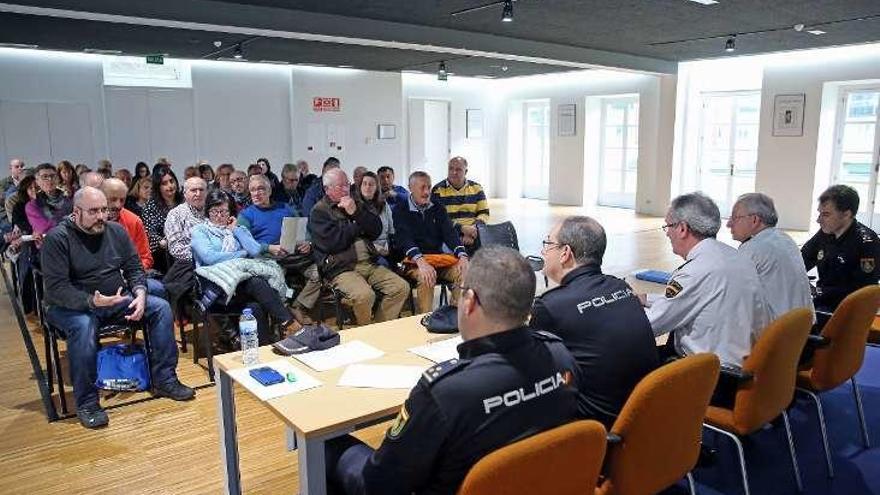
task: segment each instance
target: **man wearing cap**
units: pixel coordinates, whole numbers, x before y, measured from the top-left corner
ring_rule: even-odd
[[[376,451],[349,435],[326,443],[328,482],[334,490],[348,495],[365,494],[455,493],[470,469],[480,458],[512,442],[577,419],[579,370],[576,362],[560,340],[551,334],[533,331],[525,327],[535,290],[535,276],[526,260],[517,252],[507,247],[489,246],[477,251],[465,277],[458,305],[458,323],[464,342],[458,346],[459,357],[428,369],[410,394],[380,447]]]

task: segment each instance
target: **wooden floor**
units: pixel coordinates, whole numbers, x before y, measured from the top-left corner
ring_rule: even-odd
[[[163,399],[110,409],[110,427],[97,431],[86,430],[74,419],[47,424],[38,391],[7,294],[0,295],[0,494],[213,494],[222,492],[222,474],[218,444],[216,388],[200,389],[195,400],[182,404]],[[517,229],[522,252],[539,255],[542,239],[557,220],[571,214],[588,214],[600,220],[609,236],[604,271],[623,276],[638,268],[674,269],[682,261],[672,254],[662,230],[662,218],[639,216],[629,210],[609,208],[548,207],[545,202],[526,200],[491,200],[492,221],[512,220]],[[297,454],[285,452],[283,425],[245,392],[236,394],[243,488],[246,493],[297,493]],[[208,381],[203,369],[192,364],[190,355],[181,354],[178,371],[183,382],[194,386]],[[380,443],[386,424],[360,431],[359,436],[373,445]],[[41,359],[43,340],[38,331],[30,331]],[[104,402],[109,405],[133,398],[129,395]],[[805,232],[795,235],[798,243],[805,241]],[[721,240],[730,240],[726,229],[722,229]]]

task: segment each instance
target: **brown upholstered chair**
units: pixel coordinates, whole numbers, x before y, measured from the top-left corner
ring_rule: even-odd
[[[862,438],[865,447],[871,447],[866,425],[860,392],[854,376],[862,366],[868,334],[875,320],[877,311],[880,306],[880,285],[871,285],[852,293],[842,301],[822,330],[821,336],[828,341],[826,346],[816,349],[811,366],[798,372],[797,383],[798,390],[813,399],[817,409],[821,433],[824,447],[829,477],[833,476],[833,468],[821,402],[817,394],[837,387],[847,381],[851,383],[860,423]]]
[[[875,345],[880,344],[880,316],[875,316],[871,327],[869,331],[868,342]]]
[[[531,495],[538,492],[559,495],[582,495],[594,490],[606,448],[606,432],[601,423],[590,420],[582,420],[566,424],[513,443],[487,455],[472,467],[458,491],[458,495]]]
[[[654,371],[640,381],[625,404],[612,427],[609,437],[611,442],[606,459],[605,477],[596,491],[596,495],[631,495],[657,493],[686,476],[694,493],[693,481],[690,471],[696,464],[700,449],[702,421],[718,378],[720,363],[715,354],[698,354],[683,358]]]
[[[739,437],[748,435],[758,430],[765,424],[782,415],[795,478],[799,491],[803,489],[788,417],[786,410],[793,399],[799,358],[812,325],[812,312],[805,308],[799,308],[785,314],[768,325],[744,362],[741,379],[732,409],[709,406],[705,421],[705,426],[732,439],[737,446],[745,494],[750,495],[743,449]]]

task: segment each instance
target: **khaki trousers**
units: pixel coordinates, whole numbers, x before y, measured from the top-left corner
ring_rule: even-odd
[[[423,283],[419,277],[419,271],[417,267],[413,267],[406,270],[406,276],[417,283],[416,312],[420,314],[432,311],[433,309],[434,289],[435,285],[427,285]],[[458,265],[441,269],[436,269],[438,282],[442,281],[452,283],[454,286],[448,303],[456,306],[460,292],[459,286],[461,282],[461,277]]]
[[[373,305],[376,298],[376,292],[382,295],[381,302],[375,314],[375,322],[381,322],[398,318],[411,286],[406,281],[386,267],[367,262],[359,262],[355,267],[355,271],[347,271],[335,276],[331,282],[332,287],[342,293],[345,300],[351,305],[358,325],[370,324]]]

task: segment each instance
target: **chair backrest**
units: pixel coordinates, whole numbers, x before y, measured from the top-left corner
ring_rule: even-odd
[[[733,422],[738,434],[744,435],[755,431],[763,425],[779,416],[789,405],[793,397],[799,359],[812,325],[812,312],[805,308],[798,308],[788,312],[769,324],[761,334],[744,363],[742,370],[752,375],[752,379],[740,385],[737,391],[733,411]]]
[[[512,222],[506,221],[498,224],[478,224],[477,226],[480,242],[482,246],[493,245],[502,245],[518,251],[519,250],[517,234]]]
[[[610,432],[620,437],[620,442],[610,445],[606,462],[606,477],[596,493],[604,494],[636,494],[657,493],[684,477],[695,466],[699,454],[703,419],[718,378],[720,363],[716,354],[704,353],[686,357],[663,366],[644,377],[637,385],[624,405]]]
[[[582,420],[566,424],[513,443],[491,453],[480,460],[471,468],[458,491],[458,495],[492,495],[496,494],[515,495],[532,495],[538,492],[559,495],[581,495],[594,490],[606,449],[606,430],[598,421]]]
[[[822,335],[830,340],[829,346],[815,350],[811,375],[813,386],[820,390],[827,390],[836,387],[851,378],[862,366],[867,338],[877,311],[880,306],[880,285],[871,285],[853,292],[842,301],[822,330]]]

